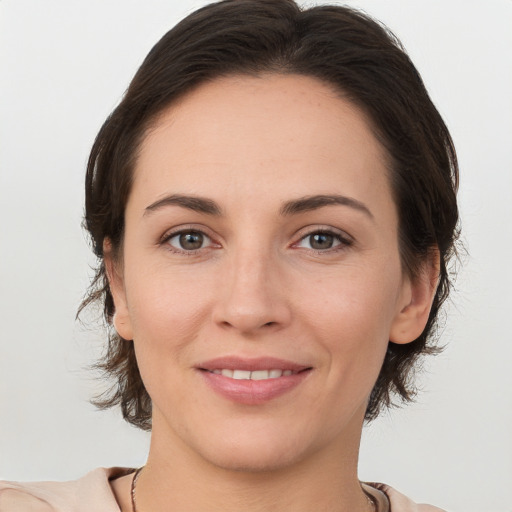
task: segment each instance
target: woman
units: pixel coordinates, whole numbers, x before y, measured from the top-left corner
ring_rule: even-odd
[[[363,422],[373,420],[395,395],[406,401],[412,399],[411,373],[419,356],[436,352],[432,337],[437,314],[450,289],[447,267],[457,232],[457,163],[450,135],[428,96],[416,70],[396,40],[377,23],[349,8],[327,6],[301,10],[290,0],[227,0],[196,11],[163,37],[146,58],[119,106],[105,122],[90,153],[86,184],[86,225],[101,263],[85,305],[99,300],[113,328],[103,368],[115,381],[113,392],[98,403],[103,407],[120,405],[126,420],[153,433],[147,463],[141,470],[100,469],[73,483],[1,484],[0,510],[202,511],[219,510],[434,511],[436,507],[418,505],[384,484],[362,484],[357,477],[358,450]]]

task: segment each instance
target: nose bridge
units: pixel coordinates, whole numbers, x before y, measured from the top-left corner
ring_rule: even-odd
[[[216,321],[226,326],[230,326],[244,332],[254,331],[262,327],[285,325],[289,319],[289,311],[283,296],[281,285],[282,276],[279,266],[279,259],[272,248],[254,240],[241,241],[233,250],[225,262],[224,274],[224,280],[221,284],[223,291],[216,313]]]
[[[270,249],[251,240],[248,242],[242,243],[233,254],[231,268],[234,289],[241,288],[255,288],[255,290],[264,291],[265,276],[271,272],[273,256]]]

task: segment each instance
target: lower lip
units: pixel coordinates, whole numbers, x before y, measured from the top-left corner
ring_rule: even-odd
[[[265,403],[282,395],[297,387],[312,371],[308,369],[295,374],[271,379],[259,380],[253,380],[247,379],[239,380],[212,373],[212,372],[204,370],[199,370],[208,385],[216,392],[222,396],[234,402],[249,405],[256,405]]]

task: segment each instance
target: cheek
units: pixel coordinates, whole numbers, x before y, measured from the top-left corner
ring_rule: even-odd
[[[303,324],[323,352],[322,365],[328,370],[322,373],[325,377],[323,387],[326,391],[316,403],[319,415],[323,409],[335,410],[340,412],[329,424],[335,431],[347,415],[366,407],[366,403],[380,372],[389,341],[390,327],[394,311],[390,305],[393,301],[391,289],[386,286],[375,288],[375,282],[369,283],[364,279],[344,279],[343,283],[330,281],[330,285],[322,293],[312,294],[307,300],[303,300],[301,308]]]
[[[387,273],[374,270],[353,268],[343,276],[339,273],[322,280],[316,281],[314,287],[306,286],[297,294],[301,297],[300,312],[303,327],[322,349],[324,356],[322,362],[328,369],[325,385],[333,393],[326,393],[324,398],[329,402],[329,406],[337,410],[352,410],[367,399],[374,385],[380,371],[388,345],[391,325],[395,315],[400,279],[400,265],[389,265]]]
[[[135,332],[144,337],[148,334],[164,330],[170,334],[169,329],[172,325],[172,333],[178,336],[198,324],[203,314],[204,304],[209,301],[209,293],[212,287],[209,283],[208,274],[204,275],[194,272],[173,268],[165,263],[147,266],[145,270],[135,270],[127,279],[128,305]],[[133,268],[141,268],[141,265],[137,265]]]
[[[301,314],[315,325],[316,332],[330,337],[337,336],[344,341],[348,349],[352,345],[359,346],[364,343],[380,342],[383,338],[387,343],[391,324],[396,313],[399,289],[400,275],[397,265],[389,266],[387,273],[365,268],[352,268],[344,272],[334,272],[330,275],[312,282],[303,282],[301,288],[296,293],[299,298]]]
[[[167,267],[158,268],[149,267],[143,272],[134,272],[127,282],[129,315],[131,319],[137,358],[142,377],[149,390],[154,386],[153,380],[171,383],[174,377],[173,366],[185,364],[190,359],[188,355],[207,318],[210,288],[203,278],[180,272],[170,272]]]
[[[205,321],[206,314],[204,304],[207,299],[207,290],[199,280],[192,280],[175,272],[171,273],[165,270],[153,268],[151,272],[135,273],[128,288],[130,292],[128,304],[133,328],[135,350],[140,373],[145,386],[155,404],[172,403],[174,407],[187,398],[180,380],[180,371],[190,365],[190,353]]]

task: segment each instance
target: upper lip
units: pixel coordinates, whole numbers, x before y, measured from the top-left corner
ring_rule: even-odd
[[[294,372],[299,372],[306,369],[311,368],[311,366],[302,364],[282,359],[271,357],[245,358],[237,356],[222,356],[203,362],[196,366],[201,369],[212,371],[218,369],[226,369],[252,371],[277,369],[278,370],[290,370]]]

